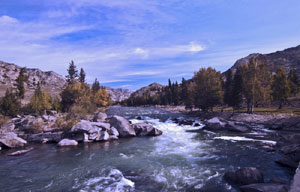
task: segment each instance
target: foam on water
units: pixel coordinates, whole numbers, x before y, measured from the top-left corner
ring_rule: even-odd
[[[275,145],[276,145],[276,141],[266,140],[261,140],[249,138],[244,137],[240,136],[222,136],[218,137],[214,137],[214,139],[218,139],[227,140],[234,142],[239,141],[248,141],[261,142],[266,144]]]

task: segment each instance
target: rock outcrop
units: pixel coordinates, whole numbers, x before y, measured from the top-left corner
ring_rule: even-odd
[[[242,192],[288,192],[288,190],[286,186],[281,184],[271,183],[260,183],[256,184],[253,184],[241,186],[240,188]]]
[[[227,182],[237,184],[245,185],[258,183],[262,183],[264,182],[264,178],[262,173],[261,172],[261,171],[254,167],[244,167],[246,168],[242,168],[235,171],[231,171],[227,172],[224,174],[224,178]]]
[[[130,125],[129,121],[124,118],[125,117],[117,116],[113,116],[109,121],[110,125],[118,130],[120,137],[129,137],[136,136],[136,134],[134,128]]]
[[[138,124],[134,124],[133,127],[137,136],[157,136],[162,135],[162,131],[157,129],[150,124],[144,123],[136,123]]]
[[[8,132],[0,134],[0,144],[1,144],[7,147],[12,148],[18,147],[22,147],[26,144],[28,144],[26,143],[28,142],[23,139],[17,136],[18,135],[12,132]]]

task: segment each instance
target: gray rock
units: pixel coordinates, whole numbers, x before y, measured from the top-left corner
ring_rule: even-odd
[[[118,116],[113,116],[110,120],[109,122],[111,126],[111,127],[115,127],[118,130],[120,137],[129,137],[136,136],[136,134],[133,127],[130,124],[125,118]]]
[[[81,120],[78,124],[74,125],[70,131],[72,133],[89,133],[89,134],[103,130],[108,130],[110,129],[110,125],[109,123],[99,122],[92,122],[84,120]]]
[[[107,114],[105,113],[100,112],[96,113],[93,119],[93,121],[98,122],[104,122],[106,120],[107,116]]]
[[[2,131],[7,132],[12,132],[15,128],[15,124],[11,122],[6,124],[2,126],[1,127]]]
[[[227,182],[236,184],[240,184],[245,185],[257,183],[262,183],[264,182],[264,178],[262,173],[257,168],[253,167],[244,167],[246,168],[242,168],[236,171],[230,171],[225,173],[224,178]]]
[[[204,129],[220,130],[225,129],[225,127],[226,123],[222,121],[217,117],[213,117],[215,118],[210,119],[205,122],[205,126]]]
[[[93,140],[89,140],[89,135],[86,133],[74,133],[69,136],[70,138],[79,142],[90,142]]]
[[[144,123],[136,123],[138,124],[134,124],[133,127],[135,131],[137,136],[158,136],[162,134],[162,131],[159,130],[155,128],[150,124]]]
[[[277,163],[283,166],[288,167],[294,169],[296,169],[298,166],[298,162],[297,162],[289,157],[290,156],[284,156],[280,159],[275,161]]]
[[[9,154],[9,156],[16,156],[24,154],[29,152],[33,150],[34,149],[32,146],[31,148],[23,150],[16,151]]]
[[[78,142],[74,140],[66,139],[61,140],[58,144],[58,146],[62,147],[65,146],[74,146],[78,145]]]
[[[95,140],[100,141],[108,141],[110,137],[107,131],[101,131],[101,133],[100,133],[98,138]]]
[[[109,140],[118,140],[119,138],[117,136],[113,135],[109,135]]]
[[[257,184],[253,184],[241,186],[240,188],[242,192],[288,192],[288,190],[286,186],[281,184],[273,183],[261,183]]]
[[[1,143],[7,147],[11,148],[18,147],[22,147],[26,144],[28,144],[26,143],[28,142],[23,139],[17,136],[18,135],[12,132],[8,132],[0,134],[0,143]]]
[[[111,127],[110,132],[109,131],[110,135],[112,135],[118,137],[119,136],[119,132],[118,131],[115,127]]]
[[[300,190],[300,163],[293,178],[293,180],[290,188],[290,192],[299,192]]]
[[[230,121],[226,124],[226,128],[230,131],[237,132],[247,132],[250,130],[245,126],[244,126],[235,122]]]

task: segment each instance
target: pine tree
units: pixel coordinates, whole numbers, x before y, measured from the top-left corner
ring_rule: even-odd
[[[5,95],[1,100],[0,104],[1,112],[4,115],[14,117],[18,115],[20,113],[21,107],[21,103],[18,98],[17,94],[14,93],[8,89],[7,88]]]
[[[18,93],[19,98],[24,99],[25,93],[25,87],[24,83],[27,83],[28,79],[28,76],[26,74],[26,68],[21,68],[18,76],[16,80],[17,87]]]
[[[291,69],[293,70],[290,70],[288,77],[288,81],[290,89],[290,91],[291,95],[295,95],[299,92],[300,88],[300,80],[296,71],[297,70]]]
[[[290,91],[288,82],[287,75],[285,71],[282,67],[278,67],[276,71],[276,73],[273,77],[272,84],[271,86],[273,99],[275,101],[279,101],[279,109],[283,108],[282,107],[283,102],[286,101],[289,95],[289,91]]]
[[[85,83],[85,79],[86,75],[84,70],[83,69],[82,67],[80,70],[79,78],[79,82],[84,83]]]
[[[72,83],[78,76],[78,70],[77,70],[73,60],[69,63],[69,67],[67,71],[68,71],[68,75],[66,77],[68,83]]]
[[[226,77],[226,81],[224,87],[224,103],[225,103],[230,106],[232,106],[234,101],[233,102],[232,93],[233,86],[232,77],[232,70],[230,69],[225,73]]]
[[[232,89],[230,94],[231,98],[230,102],[231,101],[229,105],[236,109],[240,108],[241,104],[243,100],[243,72],[241,67],[238,67],[234,75],[232,85]]]
[[[97,77],[92,85],[92,92],[95,93],[99,90],[100,90],[101,86],[100,88],[100,84],[98,80],[97,81]]]
[[[51,109],[52,105],[51,104],[51,98],[48,93],[42,91],[40,85],[40,83],[38,83],[36,88],[34,94],[30,100],[30,104],[29,102],[28,107],[30,111],[30,112],[39,114],[40,113],[44,112],[43,111]]]

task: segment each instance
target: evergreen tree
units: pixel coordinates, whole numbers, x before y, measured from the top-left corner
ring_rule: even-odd
[[[192,82],[191,83],[187,83],[187,90],[186,99],[183,101],[186,109],[188,109],[192,110],[194,106],[195,100],[195,93],[194,89],[195,87]]]
[[[234,75],[232,85],[232,89],[230,95],[231,97],[229,105],[233,107],[234,108],[240,108],[241,104],[243,100],[243,71],[242,67],[238,67]]]
[[[183,78],[182,77],[181,88],[181,93],[180,95],[182,103],[186,103],[185,102],[188,98],[188,82]]]
[[[24,83],[27,83],[28,79],[28,76],[26,74],[26,68],[21,68],[18,76],[16,80],[17,87],[18,93],[19,98],[24,99],[25,93],[25,87]]]
[[[92,92],[95,93],[99,90],[100,90],[101,86],[100,88],[100,84],[98,80],[97,81],[97,77],[92,85]]]
[[[85,79],[86,75],[84,70],[83,69],[82,67],[80,70],[79,78],[79,82],[84,83],[85,83]]]
[[[214,106],[222,103],[223,94],[222,87],[222,78],[221,73],[216,71],[216,70],[209,67],[208,69],[203,68],[198,72],[197,72],[193,78],[195,83],[195,106],[205,111],[209,109],[213,110]]]
[[[276,71],[276,73],[273,77],[272,85],[271,85],[273,100],[275,101],[279,101],[279,109],[283,108],[282,107],[283,102],[286,101],[289,95],[289,91],[290,91],[288,82],[287,75],[285,71],[282,67],[278,67]]]
[[[1,112],[4,115],[14,117],[18,115],[20,112],[21,108],[21,104],[18,98],[17,94],[16,94],[11,91],[7,89],[5,95],[1,100],[0,104]]]
[[[179,92],[179,88],[177,80],[176,83],[175,82],[172,86],[172,93],[173,103],[175,106],[179,104],[179,99],[180,101],[179,95],[180,97]]]
[[[297,70],[291,69],[293,70],[290,70],[288,77],[288,81],[290,89],[290,91],[291,95],[295,95],[299,92],[300,86],[300,80],[296,71]]]
[[[168,79],[168,86],[166,90],[167,102],[167,104],[172,105],[173,103],[172,88],[172,84],[170,79]]]
[[[230,106],[232,106],[234,101],[233,102],[232,93],[233,86],[232,77],[232,70],[230,69],[225,73],[226,77],[226,80],[224,88],[224,103],[225,103]]]
[[[43,111],[51,109],[51,98],[48,93],[42,91],[40,85],[40,83],[38,83],[36,88],[34,94],[30,100],[30,103],[28,104],[28,108],[30,111],[30,112],[39,114],[40,113],[44,112]]]
[[[68,71],[68,75],[66,77],[68,83],[72,83],[78,76],[78,70],[77,70],[73,60],[69,63],[69,67],[67,71]]]

